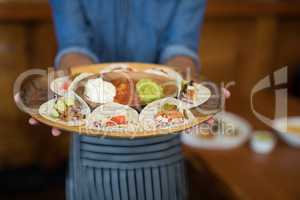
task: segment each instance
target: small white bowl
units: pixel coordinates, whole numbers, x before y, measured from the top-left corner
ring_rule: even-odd
[[[276,130],[278,134],[285,142],[291,146],[295,147],[300,148],[300,134],[291,133],[287,132],[287,126],[289,125],[300,126],[300,117],[289,117],[287,118],[279,118],[275,120],[274,121],[272,126],[274,130]]]
[[[264,154],[268,154],[274,149],[276,142],[276,140],[272,134],[273,133],[271,133],[267,131],[255,131],[252,135],[250,142],[250,145],[252,150],[257,153]]]

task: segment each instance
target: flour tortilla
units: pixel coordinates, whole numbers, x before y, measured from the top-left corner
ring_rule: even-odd
[[[88,77],[89,76],[94,75],[91,73],[81,73],[72,80],[69,76],[65,76],[54,79],[51,83],[50,86],[51,91],[52,91],[56,94],[60,96],[64,96],[67,92],[72,90],[75,91],[77,86],[80,81]],[[70,83],[69,87],[65,90],[63,87],[63,86],[65,83],[66,82],[70,82]]]
[[[85,72],[83,73],[82,73],[75,77],[73,81],[71,83],[69,87],[69,90],[75,91],[76,90],[78,85],[80,81],[90,76],[94,75],[93,73],[89,73]]]
[[[145,130],[149,130],[150,129],[152,130],[157,128],[164,129],[172,128],[185,125],[191,123],[195,118],[191,111],[183,104],[183,102],[177,99],[170,97],[168,97],[163,99],[155,101],[149,104],[144,108],[140,114],[139,119],[140,123]],[[181,111],[185,110],[188,119],[183,122],[184,123],[174,124],[170,124],[170,125],[166,127],[162,127],[156,122],[155,121],[155,115],[160,111],[162,106],[167,103],[169,103],[177,105],[177,106]]]
[[[88,119],[88,127],[89,129],[93,129],[105,131],[109,132],[110,131],[124,132],[129,131],[136,131],[139,127],[139,115],[137,111],[130,107],[126,105],[119,104],[117,103],[111,102],[102,105],[96,108],[91,114]],[[104,123],[103,126],[99,127],[95,127],[94,122],[99,120],[106,121],[106,120],[119,115],[125,115],[128,121],[127,125],[106,126],[105,125]]]
[[[181,84],[183,80],[183,79],[182,75],[177,72],[176,71],[169,68],[163,67],[157,67],[149,69],[148,69],[144,71],[144,72],[148,73],[162,76],[167,77],[176,81],[176,83],[178,90],[177,96],[179,96],[179,92],[181,89]]]
[[[201,84],[195,83],[194,82],[194,86],[196,87],[196,92],[197,92],[195,101],[192,103],[186,102],[182,100],[182,104],[188,108],[190,109],[193,108],[197,107],[204,103],[210,98],[211,94],[211,90]]]
[[[67,90],[63,89],[63,84],[64,86],[65,82],[71,82],[71,80],[69,76],[62,76],[64,77],[60,77],[55,79],[50,83],[50,87],[51,91],[52,91],[56,94],[60,96],[64,96],[65,93],[67,93],[68,89]]]
[[[56,100],[57,99],[52,99],[48,101],[40,106],[39,110],[39,114],[43,117],[49,120],[62,125],[69,126],[80,126],[85,124],[86,120],[86,119],[81,120],[69,121],[65,121],[51,117],[51,112],[54,107]],[[81,105],[81,113],[86,115],[87,117],[90,115],[91,111],[89,107],[85,101],[84,101],[77,95],[73,92],[68,92],[61,98],[68,98],[66,97],[71,96],[75,97],[75,101],[79,101]]]

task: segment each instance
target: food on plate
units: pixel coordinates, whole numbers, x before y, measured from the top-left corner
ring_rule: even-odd
[[[58,97],[47,102],[41,105],[39,112],[42,116],[53,121],[64,124],[73,126],[80,125],[84,124],[85,122],[86,117],[90,114],[90,110],[87,104],[79,97],[74,94],[75,93],[68,92],[62,97]]]
[[[137,111],[128,106],[119,104],[117,103],[108,103],[103,105],[102,105],[95,109],[90,116],[88,120],[89,122],[89,128],[106,130],[123,131],[130,129],[137,128],[138,126],[138,115]]]
[[[272,127],[280,137],[285,142],[292,147],[300,148],[300,129],[299,131],[300,124],[300,117],[298,116],[289,116],[287,117],[283,117],[275,119],[272,124]]]
[[[238,137],[240,134],[238,127],[231,122],[227,122],[223,120],[220,120],[219,118],[218,123],[219,121],[219,126],[216,127],[216,131],[217,131],[223,136],[227,137],[231,138],[229,137],[235,138],[233,137]]]
[[[178,106],[174,104],[166,103],[161,108],[159,112],[155,114],[155,121],[162,124],[167,123],[165,124],[172,123],[181,123],[187,118],[185,115],[185,111],[183,110],[181,111],[178,107]]]
[[[100,71],[100,73],[118,72],[131,72],[136,71],[135,69],[126,64],[112,64],[110,65],[109,65]]]
[[[183,81],[182,87],[181,96],[180,96],[182,101],[186,101],[185,102],[193,104],[197,99],[197,90],[195,84],[194,86],[194,81],[190,81],[186,82]]]
[[[62,76],[64,77],[60,77],[55,79],[50,83],[50,87],[51,91],[55,92],[54,93],[59,95],[62,96],[67,92],[68,92],[69,88],[69,87],[72,82],[71,78],[68,76]]]
[[[51,82],[50,87],[51,90],[55,93],[61,96],[62,96],[66,93],[71,90],[75,90],[79,82],[83,79],[94,74],[90,73],[81,73],[74,77],[65,76],[57,78]]]
[[[181,89],[181,84],[183,80],[183,78],[181,74],[172,69],[164,67],[156,67],[149,69],[145,70],[146,73],[154,74],[156,75],[163,76],[167,77],[176,81],[176,84],[178,89],[177,96],[179,96],[179,93]]]
[[[288,124],[287,127],[287,132],[293,134],[299,135],[300,137],[300,126],[298,125],[294,125]]]
[[[270,153],[273,149],[275,145],[275,141],[276,142],[274,137],[270,132],[266,131],[257,131],[253,133],[250,143],[252,150],[256,152],[257,153],[265,154]]]
[[[139,103],[139,101],[137,97],[136,96],[134,85],[134,83],[129,80],[126,80],[116,79],[112,81],[112,84],[115,86],[116,90],[116,94],[114,100],[114,102],[119,103],[125,105],[138,105]]]
[[[208,100],[211,94],[209,89],[200,84],[196,83],[192,80],[190,81],[182,81],[182,83],[181,90],[179,95],[179,99],[183,101],[188,108],[191,108],[196,107]]]
[[[202,139],[209,139],[207,140],[215,138],[216,136],[214,131],[205,129],[204,127],[202,131],[201,128],[199,132],[196,133],[198,133],[197,136]]]
[[[86,72],[82,73],[81,73],[76,76],[75,76],[73,80],[69,86],[69,90],[75,91],[77,88],[77,87],[81,80],[82,80],[88,77],[93,75],[93,73],[89,73]]]
[[[240,117],[232,113],[222,112],[214,116],[214,120],[213,124],[209,123],[202,123],[195,126],[191,129],[190,134],[183,134],[182,139],[185,144],[200,148],[209,149],[220,149],[218,150],[230,149],[238,147],[244,144],[248,139],[251,133],[251,126],[247,121]]]
[[[206,139],[213,139],[217,137],[222,138],[228,139],[232,138],[239,137],[240,133],[239,134],[239,129],[232,123],[225,121],[221,119],[215,119],[212,125],[208,126],[207,124],[203,124],[199,125],[199,130],[197,135],[199,138]]]
[[[174,98],[169,97],[164,99],[158,100],[147,105],[142,111],[139,118],[141,123],[143,123],[144,127],[149,128],[168,128],[177,126],[184,125],[191,122],[194,118],[194,117],[190,110],[182,105],[180,101]]]
[[[116,95],[116,89],[114,85],[112,83],[105,81],[100,77],[99,78],[91,79],[88,80],[85,85],[84,95],[86,96],[88,100],[95,103],[99,103],[101,104],[114,101],[113,100]]]
[[[136,88],[138,96],[141,102],[145,104],[151,103],[151,102],[162,98],[164,94],[163,92],[163,88],[160,85],[153,81],[149,79],[140,79],[136,84]]]

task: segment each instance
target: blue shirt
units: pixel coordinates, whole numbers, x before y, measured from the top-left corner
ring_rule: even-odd
[[[199,44],[200,28],[203,17],[205,5],[205,0],[49,0],[52,8],[57,37],[59,48],[55,63],[57,65],[64,54],[72,52],[82,53],[90,57],[94,62],[112,62],[131,61],[140,62],[163,63],[177,55],[189,56],[198,62],[198,48]]]

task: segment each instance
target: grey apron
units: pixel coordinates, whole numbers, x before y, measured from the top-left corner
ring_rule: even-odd
[[[85,136],[74,134],[71,147],[71,151],[67,181],[67,199],[70,200],[163,200],[181,200],[186,199],[186,185],[184,164],[181,149],[179,135],[171,135],[139,139],[120,139],[104,138]]]

